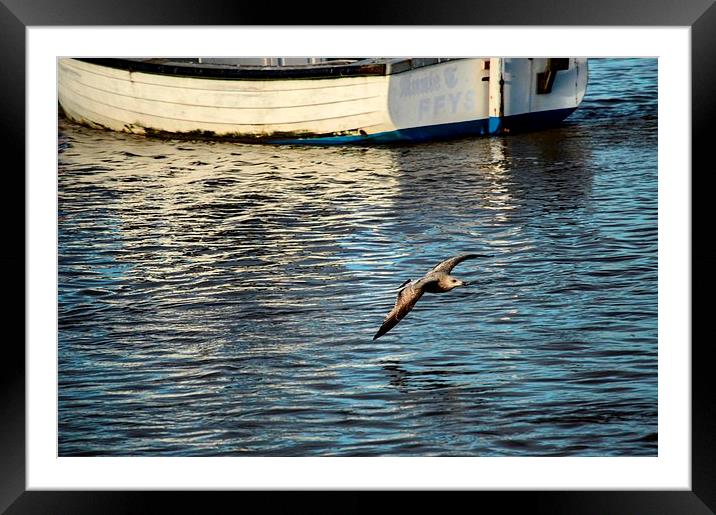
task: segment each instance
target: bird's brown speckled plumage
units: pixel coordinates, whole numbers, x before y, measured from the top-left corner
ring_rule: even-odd
[[[467,259],[471,259],[482,256],[478,254],[462,254],[445,260],[440,263],[433,268],[430,272],[443,272],[448,274],[454,269],[456,265]]]
[[[401,286],[394,306],[385,318],[380,328],[373,338],[374,340],[385,334],[402,320],[412,309],[425,292],[434,293],[441,293],[449,291],[458,286],[468,284],[450,275],[450,273],[456,265],[465,260],[480,257],[480,254],[463,254],[444,260],[433,268],[423,277],[417,281],[407,281]]]

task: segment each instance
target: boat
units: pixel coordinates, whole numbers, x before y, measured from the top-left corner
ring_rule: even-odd
[[[560,123],[577,108],[585,95],[588,78],[587,58],[488,58],[62,58],[58,60],[58,98],[62,113],[72,121],[97,128],[161,137],[299,144],[362,144],[436,140],[456,137],[483,136],[542,129]]]

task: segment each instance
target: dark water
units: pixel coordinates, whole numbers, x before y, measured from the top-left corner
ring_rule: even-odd
[[[657,62],[653,60],[591,60],[589,92],[581,108],[559,128],[530,134],[382,148],[315,148],[156,140],[83,128],[59,121],[59,455],[312,456],[425,455],[494,456],[656,456],[657,447]],[[460,252],[481,252],[493,257],[461,263],[454,274],[479,284],[441,295],[426,295],[400,324],[378,341],[370,340],[394,302],[395,288],[406,279],[419,277],[439,261]]]

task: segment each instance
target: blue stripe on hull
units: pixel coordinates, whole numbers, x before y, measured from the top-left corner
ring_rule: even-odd
[[[451,139],[460,137],[493,135],[505,132],[516,132],[543,129],[558,124],[573,112],[576,108],[563,109],[518,115],[501,118],[492,117],[484,119],[403,129],[367,135],[316,137],[272,140],[271,143],[286,144],[333,145],[384,143],[417,142]]]

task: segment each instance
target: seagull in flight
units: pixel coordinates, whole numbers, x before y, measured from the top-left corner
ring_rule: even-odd
[[[375,340],[386,333],[403,319],[413,308],[417,302],[425,292],[432,293],[444,293],[460,286],[466,286],[470,283],[456,278],[449,274],[455,266],[465,260],[480,257],[490,257],[479,254],[462,254],[442,261],[417,281],[407,280],[398,288],[398,295],[394,306],[385,318],[382,325],[372,339]]]

